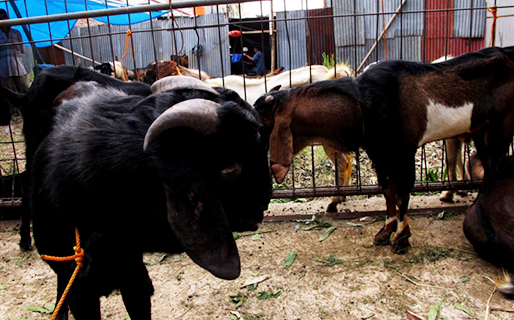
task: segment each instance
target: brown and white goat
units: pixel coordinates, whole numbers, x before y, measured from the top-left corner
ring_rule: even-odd
[[[429,64],[401,61],[388,61],[378,64],[359,76],[358,81],[361,93],[361,103],[366,131],[364,139],[364,147],[375,166],[379,182],[385,194],[388,215],[384,227],[376,234],[374,242],[377,245],[389,244],[392,233],[396,231],[396,236],[392,244],[393,252],[404,252],[410,245],[408,239],[411,235],[407,215],[410,191],[414,184],[415,174],[415,155],[417,148],[428,142],[449,138],[465,133],[471,133],[480,159],[484,167],[484,181],[491,179],[495,172],[494,166],[505,154],[512,136],[514,117],[514,64],[502,48],[488,48],[465,54],[443,63]],[[395,157],[387,156],[395,153]]]
[[[339,150],[345,153],[358,150],[362,143],[363,133],[363,125],[362,114],[358,100],[358,88],[354,78],[342,78],[338,79],[316,82],[311,84],[279,91],[274,91],[263,95],[254,104],[260,121],[263,125],[261,132],[263,139],[269,141],[270,158],[273,174],[278,184],[283,181],[290,167],[294,155],[313,143],[319,143],[335,150]],[[342,171],[343,175],[350,175],[348,171]]]

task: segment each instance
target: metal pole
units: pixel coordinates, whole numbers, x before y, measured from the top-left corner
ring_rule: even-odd
[[[110,9],[102,9],[98,10],[77,12],[62,14],[58,14],[46,16],[42,16],[23,18],[12,20],[4,20],[0,21],[0,27],[5,26],[21,25],[26,24],[42,23],[58,21],[71,20],[83,18],[90,18],[106,16],[121,15],[153,11],[162,11],[169,10],[169,3],[164,4],[146,5],[140,5],[136,6]],[[254,0],[191,0],[180,2],[173,4],[173,8],[176,9],[203,6],[208,6],[220,4],[237,3],[242,3],[256,1]]]
[[[22,23],[22,27],[32,48],[32,50],[36,57],[37,62],[40,64],[44,64],[44,63],[43,59],[35,45],[30,32],[26,25]],[[18,18],[21,18],[21,15],[14,0],[9,0],[10,3],[15,13]]]

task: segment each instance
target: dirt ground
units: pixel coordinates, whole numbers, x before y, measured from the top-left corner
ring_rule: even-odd
[[[152,311],[154,319],[360,319],[407,319],[407,309],[427,320],[429,310],[440,301],[441,305],[437,319],[485,319],[486,306],[495,286],[489,279],[501,275],[501,269],[479,259],[461,231],[464,213],[452,214],[452,210],[446,210],[444,214],[421,215],[411,216],[412,248],[404,255],[392,254],[389,246],[372,246],[373,235],[382,227],[382,217],[370,221],[334,220],[323,217],[319,218],[337,227],[323,242],[318,239],[328,228],[305,229],[312,226],[311,214],[324,212],[329,199],[300,203],[271,204],[268,216],[305,214],[305,219],[285,222],[266,222],[262,224],[259,235],[244,235],[237,240],[242,262],[241,277],[233,281],[220,280],[197,266],[184,254],[168,256],[158,253],[144,255],[156,291],[152,300]],[[20,252],[18,248],[18,221],[0,221],[0,320],[15,319],[50,319],[50,315],[26,310],[55,302],[56,277],[47,265],[39,259],[36,251]],[[102,298],[102,319],[128,319],[120,294],[114,294],[107,298]],[[341,212],[384,210],[384,199],[379,196],[365,200],[349,201],[339,206]],[[438,195],[413,197],[411,208],[434,208],[448,205],[440,202]],[[490,303],[493,308],[514,309],[514,302],[495,292]],[[246,280],[263,276],[270,276],[253,290],[243,286]],[[514,319],[514,314],[503,311],[492,311],[489,319]],[[291,250],[297,251],[297,257],[288,269],[283,266]],[[469,205],[473,199],[472,195],[459,198],[455,206]]]

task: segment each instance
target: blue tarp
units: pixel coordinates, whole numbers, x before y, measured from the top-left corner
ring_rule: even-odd
[[[137,5],[148,4],[148,0],[53,0],[16,0],[15,3],[22,18],[87,11],[107,9],[124,7]],[[74,26],[77,20],[69,20],[46,23],[32,24],[28,26],[36,47],[46,47],[58,43],[67,36],[70,31]],[[96,17],[93,19],[106,23],[117,25],[125,25],[139,23],[150,19],[150,12],[128,14],[105,17]],[[10,18],[14,20],[17,16],[13,8],[9,2],[1,2],[0,7],[8,12]],[[170,10],[166,11],[152,12],[151,18],[155,18],[168,12]],[[21,26],[12,26],[22,33],[24,41],[28,40]]]

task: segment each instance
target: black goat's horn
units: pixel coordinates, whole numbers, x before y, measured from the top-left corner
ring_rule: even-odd
[[[162,132],[175,127],[188,127],[206,135],[215,133],[217,131],[218,121],[217,109],[222,105],[212,101],[203,99],[191,99],[179,103],[169,108],[153,121],[145,136],[143,149],[145,152],[149,149],[153,142]]]
[[[219,93],[210,86],[204,82],[198,79],[192,77],[186,76],[167,76],[153,83],[151,87],[152,93],[163,93],[168,91],[175,90],[194,89],[206,91],[214,94],[219,96]]]

